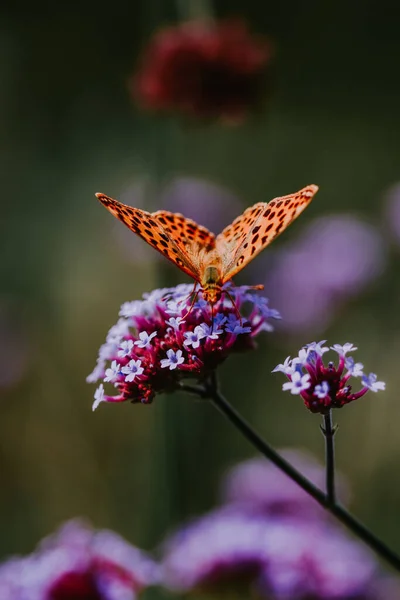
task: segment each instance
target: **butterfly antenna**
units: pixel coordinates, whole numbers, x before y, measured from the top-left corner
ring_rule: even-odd
[[[225,290],[225,294],[227,295],[231,302],[236,314],[239,319],[240,323],[240,326],[242,326],[242,317],[233,297],[228,290]]]

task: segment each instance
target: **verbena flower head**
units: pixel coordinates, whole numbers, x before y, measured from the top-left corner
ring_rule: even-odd
[[[283,519],[292,519],[300,522],[329,519],[329,513],[324,509],[297,484],[273,464],[262,458],[254,458],[235,465],[229,470],[222,481],[222,501],[238,508],[249,514],[256,514]],[[308,479],[322,490],[325,484],[325,468],[308,452],[291,448],[282,450],[278,453],[302,473]],[[342,478],[338,476],[338,481],[342,500],[348,497],[347,487]]]
[[[13,558],[0,566],[0,591],[2,600],[81,600],[85,599],[96,600],[135,600],[142,589],[158,582],[158,567],[146,555],[111,531],[94,531],[82,523],[74,521],[65,524],[57,534],[44,540],[36,551],[30,555],[22,558]]]
[[[238,20],[212,24],[204,21],[189,22],[162,30],[156,34],[145,52],[139,73],[132,79],[132,90],[144,107],[156,110],[173,110],[190,116],[236,120],[241,119],[259,104],[263,93],[264,81],[271,54],[269,46],[265,40],[251,36],[243,22]]]
[[[162,564],[162,581],[165,586],[177,592],[183,593],[195,590],[219,591],[240,590],[244,593],[254,586],[255,582],[260,578],[267,561],[267,556],[265,540],[266,524],[264,519],[252,517],[240,512],[225,509],[211,513],[193,522],[170,537],[164,545],[164,560]]]
[[[294,395],[300,395],[303,399],[306,406],[311,412],[326,414],[331,408],[340,408],[366,394],[369,390],[375,392],[385,390],[385,383],[377,380],[376,374],[372,373],[368,375],[364,374],[362,363],[355,362],[354,358],[348,355],[358,349],[350,343],[342,345],[336,344],[331,347],[324,346],[325,340],[319,343],[313,342],[303,347],[300,351],[298,357],[293,358],[287,357],[284,363],[278,365],[272,372],[283,372],[287,377],[289,381],[283,384],[283,390],[289,391]],[[339,358],[337,364],[333,362],[324,362],[322,357],[329,350],[335,351]],[[362,388],[354,392],[349,381],[351,377],[361,379]]]
[[[370,587],[376,581],[377,564],[369,551],[362,545],[351,540],[337,529],[321,522],[296,522],[285,519],[269,519],[249,515],[244,512],[224,509],[207,515],[190,524],[169,539],[165,546],[162,567],[163,584],[175,591],[186,593],[198,590],[241,593],[243,597],[253,596],[273,600],[376,600],[370,593]]]
[[[225,293],[213,307],[203,299],[200,291],[195,303],[191,309],[191,294],[193,286],[189,284],[181,284],[176,287],[156,290],[143,296],[143,300],[124,303],[121,308],[119,321],[110,329],[105,343],[101,346],[95,370],[86,378],[88,382],[102,381],[95,393],[94,409],[101,402],[122,402],[126,401],[150,403],[158,392],[169,392],[178,389],[183,378],[204,379],[233,352],[247,351],[255,347],[254,338],[262,331],[271,331],[270,319],[280,318],[277,311],[269,308],[267,299],[256,295],[247,286],[235,287],[228,284],[225,288],[234,300],[234,306]],[[104,383],[114,387],[119,392],[115,395],[105,394]]]
[[[376,600],[376,594],[372,589],[378,582],[378,565],[371,553],[365,546],[349,538],[336,527],[326,525],[288,522],[275,521],[269,525],[267,533],[268,560],[261,580],[258,585],[260,596],[272,600]]]

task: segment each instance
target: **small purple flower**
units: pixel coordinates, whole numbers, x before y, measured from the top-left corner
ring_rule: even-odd
[[[132,359],[125,367],[122,367],[121,372],[126,375],[125,382],[133,382],[136,376],[141,376],[144,370],[141,366],[141,359],[136,360]]]
[[[104,381],[107,382],[115,382],[120,374],[121,366],[116,360],[113,360],[110,368],[106,369],[105,374]]]
[[[92,411],[96,410],[96,409],[100,403],[104,401],[104,388],[103,384],[99,384],[101,385],[96,389],[94,396],[95,401],[92,406]]]
[[[166,314],[174,316],[179,314],[182,310],[182,306],[181,302],[172,299],[168,302],[168,306],[165,309]]]
[[[223,325],[225,324],[227,320],[227,316],[226,315],[222,313],[217,313],[219,314],[214,315],[213,323],[212,324],[214,329],[218,329]]]
[[[170,348],[167,352],[167,359],[161,359],[161,368],[167,368],[167,366],[170,370],[174,370],[181,364],[183,364],[185,359],[182,356],[182,350],[178,350],[175,352]]]
[[[124,340],[126,341],[122,341],[120,345],[120,349],[117,353],[118,357],[123,358],[129,356],[133,348],[134,342],[131,340]]]
[[[229,333],[236,335],[247,333],[251,333],[251,327],[245,326],[244,328],[236,315],[232,314],[231,313],[228,317],[228,322],[225,326],[225,330]]]
[[[318,355],[318,356],[322,356],[325,352],[329,351],[329,347],[325,346],[322,345],[327,342],[325,341],[327,340],[323,340],[319,342],[313,342],[309,344],[306,345],[306,347],[309,352],[312,351]]]
[[[208,306],[208,305],[207,301],[202,298],[198,298],[194,304],[193,307],[193,309],[203,310],[207,308]]]
[[[385,390],[385,383],[380,381],[377,381],[377,377],[375,373],[371,373],[367,376],[368,375],[363,375],[362,378],[362,382],[366,388],[367,387],[370,390],[374,392],[379,392],[377,391]]]
[[[197,326],[196,326],[193,332],[185,332],[184,335],[185,339],[184,344],[186,346],[192,346],[194,349],[199,347],[200,345],[200,341],[207,336],[203,328],[199,325]]]
[[[316,385],[314,389],[314,394],[320,399],[324,399],[328,396],[329,392],[329,383],[326,381],[322,381],[321,384]]]
[[[356,351],[358,348],[356,347],[351,343],[348,342],[343,345],[335,344],[330,348],[334,350],[339,354],[337,355],[341,356],[342,355],[346,357],[347,353]]]
[[[157,335],[157,331],[153,332],[149,335],[146,331],[143,331],[139,333],[139,340],[135,341],[134,344],[140,348],[144,348],[148,347],[151,343],[151,340]]]
[[[308,389],[311,385],[310,380],[310,375],[307,373],[303,375],[296,370],[291,376],[291,380],[283,384],[282,389],[285,391],[290,390],[291,394],[296,395],[300,394],[303,391]]]
[[[228,284],[225,288],[233,298],[234,304],[222,294],[221,298],[212,308],[203,298],[200,290],[197,297],[203,309],[197,310],[192,305],[193,286],[189,284],[180,284],[173,288],[158,289],[143,295],[143,299],[122,304],[119,321],[109,330],[106,343],[101,346],[96,366],[86,380],[91,383],[99,382],[112,384],[119,392],[115,395],[108,395],[107,388],[100,387],[96,390],[94,408],[103,402],[115,403],[128,401],[146,403],[151,402],[157,393],[173,391],[180,388],[181,381],[185,378],[204,380],[233,352],[247,351],[255,347],[254,338],[270,325],[262,302],[250,302],[248,286],[238,287]]]
[[[364,367],[362,363],[356,363],[353,357],[346,357],[345,362],[345,366],[348,371],[351,375],[355,377],[359,377],[363,375],[363,369]]]
[[[209,325],[205,323],[203,323],[199,326],[202,328],[205,337],[214,340],[218,339],[219,335],[223,334],[223,329],[218,328],[215,322],[211,325]]]
[[[185,323],[185,319],[184,319],[180,317],[174,318],[176,317],[172,317],[166,321],[166,324],[171,326],[175,331],[178,331],[181,325]]]
[[[158,566],[139,550],[126,542],[116,534],[110,531],[95,531],[83,523],[77,521],[73,521],[66,524],[53,536],[42,541],[37,550],[27,557],[14,558],[0,566],[0,591],[2,600],[67,600],[81,599],[110,600],[135,600],[142,589],[157,583],[159,577]]]
[[[282,364],[278,364],[272,371],[272,373],[277,372],[282,372],[287,375],[291,375],[294,373],[295,369],[296,368],[292,366],[292,361],[290,357],[289,355]]]
[[[283,390],[289,390],[293,394],[300,394],[306,406],[311,412],[325,414],[332,408],[339,408],[363,396],[369,390],[375,392],[385,390],[385,383],[377,380],[377,376],[373,373],[367,376],[363,374],[363,364],[355,363],[353,358],[346,355],[350,352],[354,352],[357,348],[349,342],[343,345],[335,344],[330,348],[338,353],[339,359],[337,367],[332,361],[325,365],[321,356],[326,352],[326,348],[322,348],[320,344],[313,343],[307,345],[300,350],[298,357],[292,360],[288,357],[283,365],[279,365],[273,370],[283,372],[288,377],[289,381],[283,384]],[[352,392],[352,387],[348,382],[351,377],[360,377],[363,385],[362,389],[356,392]]]

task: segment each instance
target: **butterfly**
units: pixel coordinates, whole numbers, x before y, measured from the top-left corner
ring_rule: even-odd
[[[204,299],[212,305],[219,300],[223,292],[223,285],[230,280],[294,221],[308,205],[318,190],[318,185],[309,185],[296,193],[276,198],[267,203],[260,202],[249,208],[216,236],[206,228],[180,214],[162,210],[152,213],[126,205],[101,193],[95,194],[100,202],[118,219],[192,278],[200,285]]]

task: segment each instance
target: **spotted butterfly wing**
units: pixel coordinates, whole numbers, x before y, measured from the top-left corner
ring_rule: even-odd
[[[118,219],[187,274],[197,281],[200,281],[204,259],[208,252],[215,248],[215,236],[209,230],[178,213],[173,213],[166,211],[159,211],[152,213],[126,205],[103,194],[99,193],[96,195],[100,202]]]
[[[295,220],[308,205],[318,190],[318,185],[309,185],[296,193],[274,199],[268,203],[260,202],[249,208],[241,215],[234,220],[232,224],[225,228],[216,238],[216,250],[222,258],[223,272],[223,282],[228,281],[242,269],[260,252],[267,246]]]

